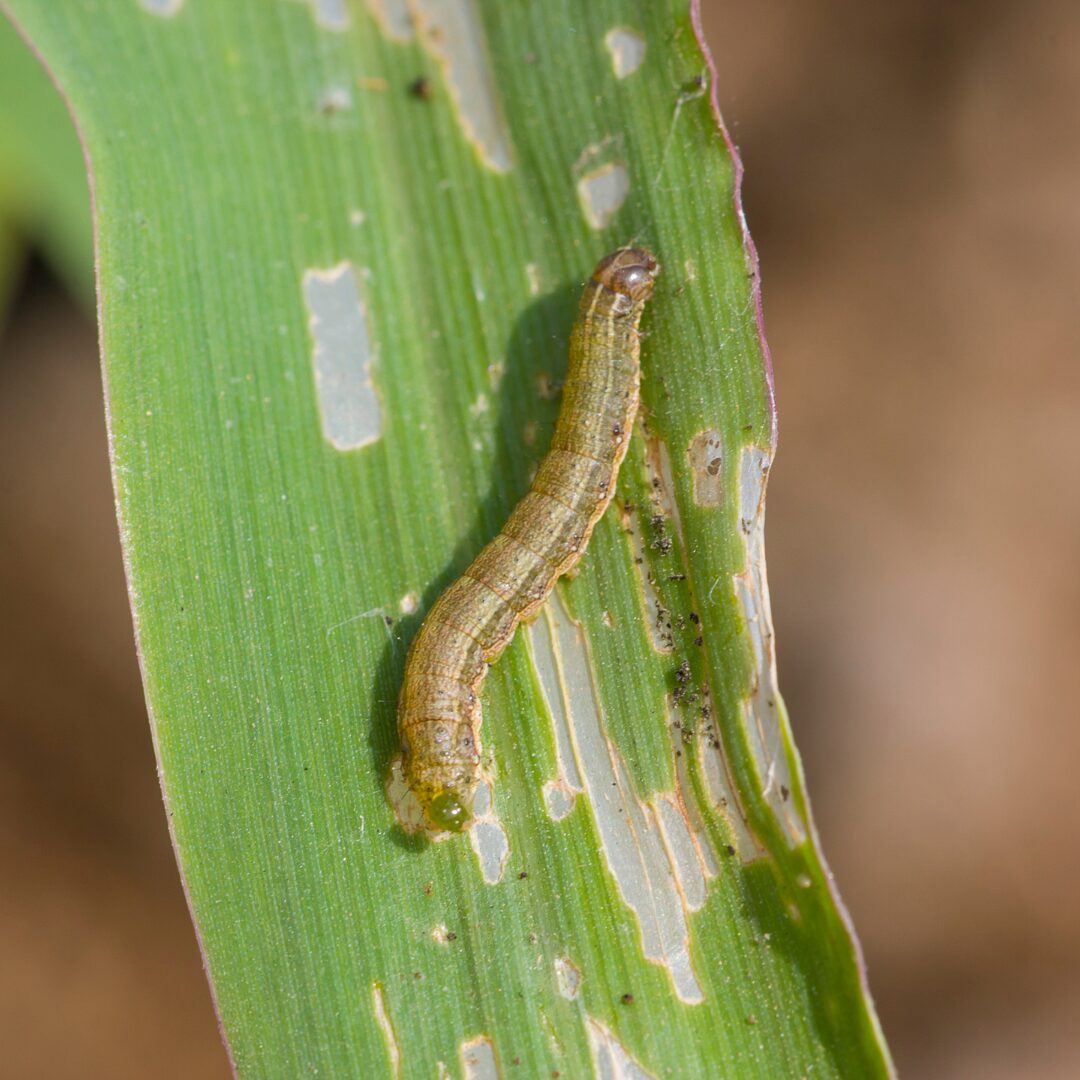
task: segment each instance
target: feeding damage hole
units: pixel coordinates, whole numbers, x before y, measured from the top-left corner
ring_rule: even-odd
[[[748,863],[766,854],[755,838],[750,828],[730,774],[728,760],[718,739],[702,739],[697,741],[699,759],[705,779],[708,796],[713,807],[727,822],[734,845],[729,845],[723,853],[730,857],[738,856],[742,862]]]
[[[402,42],[411,40],[415,34],[407,0],[367,0],[368,9],[375,18],[384,34],[395,41]],[[345,0],[337,0],[343,4]]]
[[[615,27],[606,34],[604,40],[612,59],[612,65],[616,78],[623,79],[637,71],[643,63],[646,51],[646,43],[644,37],[636,31],[625,27]]]
[[[184,0],[140,0],[141,6],[148,12],[155,15],[167,17],[173,16],[179,12],[183,5]]]
[[[539,296],[542,286],[539,266],[534,263],[527,263],[525,267],[525,274],[530,296]]]
[[[603,139],[586,147],[573,165],[573,173],[580,204],[586,220],[593,229],[603,229],[611,222],[625,201],[630,189],[630,179],[628,171],[619,149],[620,141],[616,136],[609,135]]]
[[[573,810],[577,797],[584,790],[574,754],[567,701],[563,693],[550,628],[538,620],[528,625],[527,631],[534,667],[538,676],[554,727],[557,771],[556,776],[544,784],[542,792],[548,816],[557,821],[564,819]]]
[[[605,734],[598,693],[593,681],[593,662],[582,628],[572,620],[556,591],[529,630],[531,652],[549,715],[553,720],[561,770],[568,767],[562,762],[560,744],[567,743],[574,762],[574,779],[588,798],[600,839],[601,851],[624,903],[632,910],[638,922],[643,956],[667,970],[678,998],[688,1004],[699,1004],[704,997],[693,968],[689,942],[687,893],[699,894],[695,884],[684,890],[680,881],[687,841],[681,837],[665,838],[666,812],[637,800],[624,757]],[[705,873],[699,864],[697,875]]]
[[[502,877],[510,850],[507,833],[495,811],[491,784],[485,778],[477,787],[473,804],[473,819],[468,831],[471,845],[478,860],[484,881],[490,885],[498,884]]]
[[[459,1055],[465,1080],[499,1080],[500,1074],[492,1041],[488,1038],[481,1036],[465,1042],[461,1044]]]
[[[332,116],[338,113],[349,110],[352,106],[352,97],[348,89],[338,86],[329,88],[322,94],[317,103],[318,111],[325,116]]]
[[[431,930],[431,938],[436,944],[446,946],[457,940],[457,934],[450,930],[443,924],[439,924]]]
[[[584,216],[591,227],[598,230],[606,228],[625,201],[630,189],[629,173],[624,163],[616,161],[606,163],[584,174],[578,179],[577,189]]]
[[[567,1000],[572,1000],[576,998],[580,990],[581,980],[581,973],[575,964],[567,957],[557,957],[554,962],[554,969],[557,989],[560,995]]]
[[[722,437],[718,431],[711,429],[700,432],[694,436],[687,450],[693,483],[693,495],[695,503],[700,506],[716,508],[723,504],[723,466]]]
[[[476,150],[484,164],[496,172],[505,173],[511,169],[512,153],[508,128],[502,114],[493,70],[487,50],[485,33],[476,9],[470,0],[413,0],[422,43],[441,65],[454,102],[457,118],[466,137]]]
[[[594,1075],[605,1080],[655,1080],[654,1076],[634,1059],[618,1039],[612,1030],[592,1017],[586,1017],[586,1024],[589,1043],[594,1066]]]
[[[339,451],[355,450],[375,441],[382,435],[381,405],[372,374],[376,353],[370,332],[357,276],[351,264],[343,263],[329,270],[309,269],[303,276],[302,287],[314,344],[312,361],[324,437]]]
[[[377,983],[372,983],[372,992],[373,1008],[376,1021],[386,1043],[391,1070],[391,1074],[395,1079],[401,1075],[401,1050],[391,1021],[388,1014],[382,987]]]
[[[750,445],[742,448],[739,464],[739,527],[745,547],[745,569],[734,576],[735,593],[741,608],[752,651],[754,666],[751,687],[743,702],[743,712],[751,750],[762,785],[762,794],[769,803],[793,847],[806,841],[806,828],[790,798],[792,780],[784,745],[780,698],[777,683],[775,645],[764,550],[765,489],[773,454],[769,448]]]

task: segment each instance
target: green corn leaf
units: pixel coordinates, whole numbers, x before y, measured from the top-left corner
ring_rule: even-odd
[[[3,0],[68,97],[93,173],[101,317],[115,481],[135,620],[169,819],[231,1053],[242,1077],[361,1076],[872,1077],[891,1070],[853,942],[816,845],[801,772],[776,684],[762,541],[764,490],[776,433],[753,263],[737,207],[737,168],[713,107],[714,79],[686,2],[471,0]],[[394,712],[407,647],[424,613],[507,517],[549,441],[577,295],[598,257],[631,239],[655,251],[664,268],[643,329],[643,414],[611,505],[581,566],[493,669],[485,685],[483,739],[492,800],[469,835],[437,843],[403,833],[384,789],[397,741]]]

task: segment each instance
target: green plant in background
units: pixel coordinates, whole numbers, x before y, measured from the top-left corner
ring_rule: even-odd
[[[92,301],[93,289],[89,197],[81,152],[64,106],[40,64],[5,19],[0,19],[0,310],[2,314],[11,286],[31,244],[39,249],[68,287],[84,301]]]
[[[877,1076],[890,1070],[852,940],[816,848],[800,770],[776,684],[762,542],[763,496],[775,435],[767,361],[756,315],[756,272],[738,214],[736,169],[711,105],[712,75],[685,3],[432,0],[5,0],[7,11],[48,63],[81,129],[94,180],[101,327],[114,471],[131,595],[171,828],[234,1061],[242,1076]],[[664,267],[645,329],[642,412],[611,509],[599,524],[578,578],[561,584],[540,619],[517,638],[484,687],[487,786],[470,834],[437,844],[403,833],[383,789],[396,744],[394,709],[408,644],[425,610],[504,521],[549,441],[577,293],[598,256],[631,239],[650,247]],[[57,250],[78,249],[75,218]]]

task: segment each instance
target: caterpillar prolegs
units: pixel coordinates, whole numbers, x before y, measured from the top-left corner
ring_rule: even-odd
[[[505,526],[431,608],[410,648],[398,709],[402,776],[424,812],[423,828],[432,833],[463,830],[471,819],[473,797],[480,779],[479,727],[481,720],[480,691],[487,670],[509,643],[519,623],[536,614],[560,576],[570,571],[582,556],[592,531],[614,494],[618,470],[627,450],[639,398],[639,322],[660,267],[647,250],[629,247],[616,250],[600,261],[584,290],[570,339],[568,370],[552,442],[529,491],[512,512]]]

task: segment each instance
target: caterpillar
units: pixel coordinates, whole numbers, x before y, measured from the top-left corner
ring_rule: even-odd
[[[536,615],[560,576],[571,570],[583,554],[592,531],[613,497],[618,469],[626,453],[639,400],[639,322],[660,267],[653,256],[644,249],[625,246],[601,259],[583,292],[570,339],[568,369],[553,439],[530,488],[502,529],[432,607],[410,647],[397,712],[401,775],[423,811],[422,827],[432,834],[462,831],[471,821],[473,797],[480,779],[480,690],[488,668],[508,645],[519,623]]]

